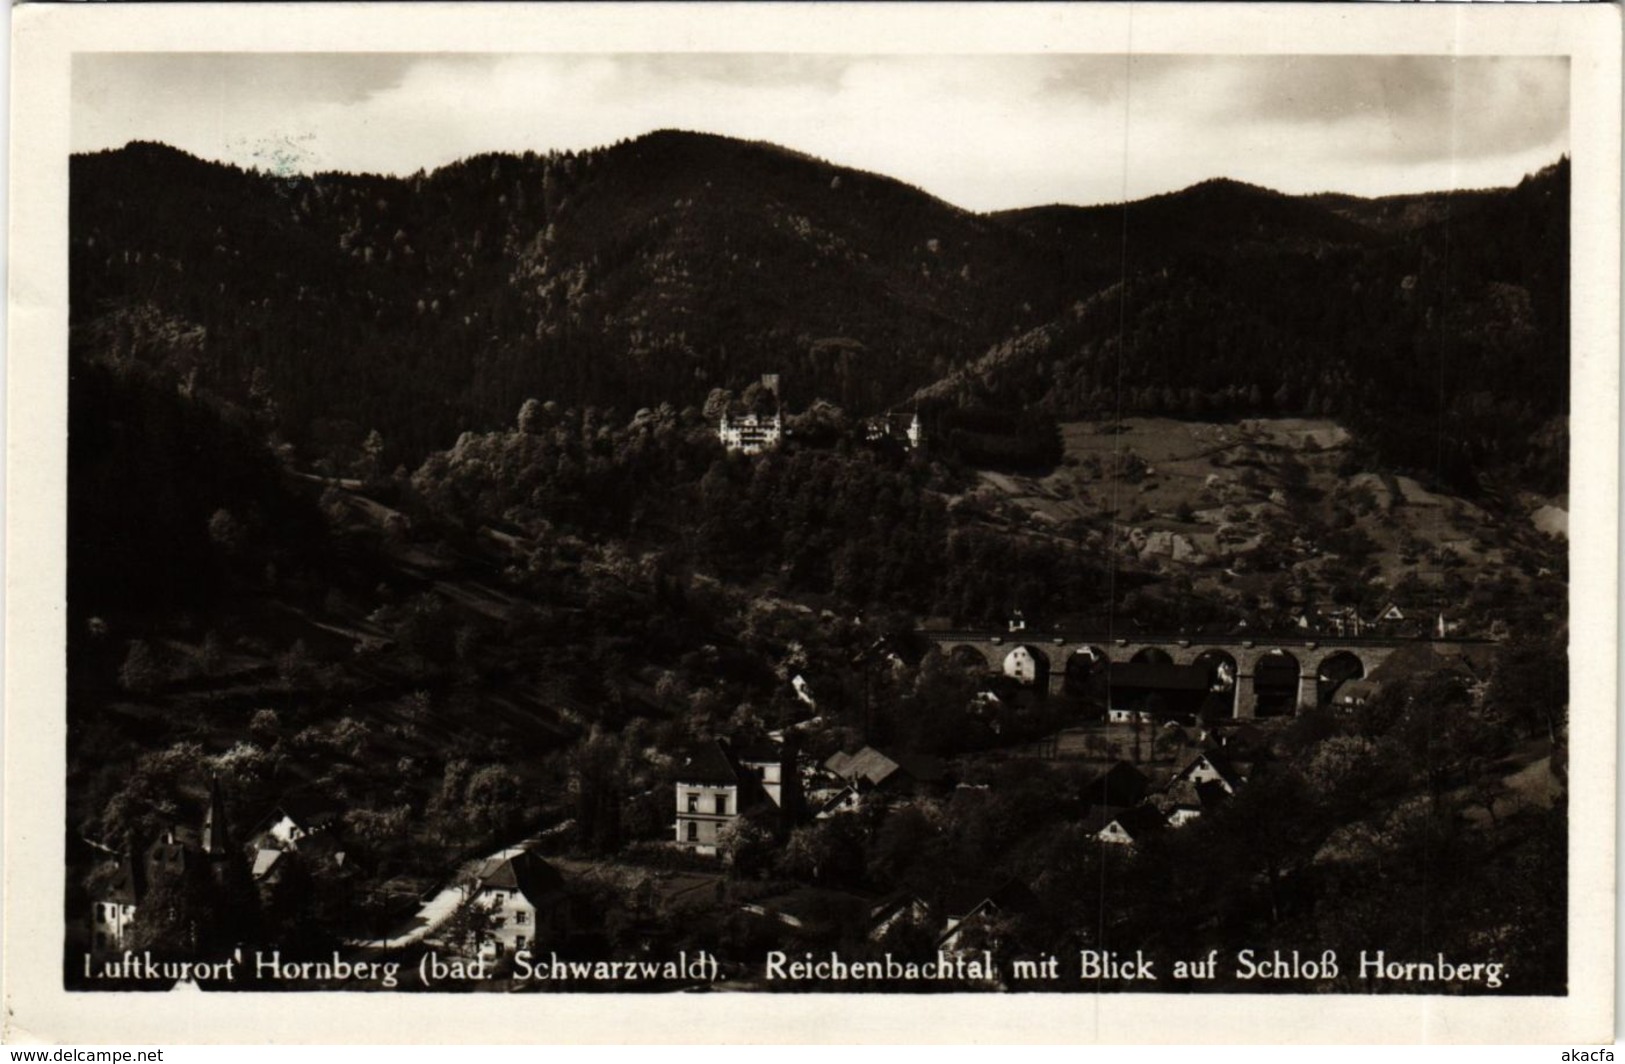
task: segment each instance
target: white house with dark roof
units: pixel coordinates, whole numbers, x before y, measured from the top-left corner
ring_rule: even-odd
[[[716,854],[720,831],[740,815],[750,783],[755,781],[754,774],[745,772],[722,741],[710,741],[700,747],[677,772],[675,784],[676,814],[676,841],[704,854]]]
[[[814,805],[814,818],[821,820],[847,813],[855,812],[862,807],[862,798],[857,787],[852,784],[847,784],[834,791],[824,793]]]
[[[142,852],[133,844],[117,858],[117,864],[91,903],[92,947],[99,951],[121,949],[138,910],[153,887],[168,878],[181,876],[200,864],[220,881],[233,848],[223,798],[217,778],[211,778],[201,833],[174,822],[167,824],[159,837]]]
[[[1188,779],[1172,781],[1160,807],[1166,812],[1169,827],[1181,827],[1226,803],[1230,798],[1232,793],[1223,782],[1215,779],[1195,783]]]
[[[1002,670],[1004,675],[1024,685],[1033,685],[1037,683],[1043,669],[1040,662],[1031,649],[1025,646],[1017,646],[1006,655],[1002,664]]]
[[[312,807],[304,802],[285,800],[262,819],[254,834],[257,847],[264,848],[297,849],[299,842],[308,836],[329,830],[338,822],[337,814],[330,809]]]
[[[1222,786],[1226,793],[1235,794],[1245,782],[1245,778],[1228,755],[1219,750],[1208,750],[1198,756],[1172,777],[1171,784],[1187,782],[1198,785],[1208,782],[1216,782]]]
[[[766,797],[776,806],[783,807],[787,797],[787,790],[793,792],[799,782],[795,775],[793,755],[783,743],[762,742],[742,747],[734,755],[734,760],[741,770],[754,774]]]
[[[562,875],[544,859],[522,847],[515,847],[487,859],[476,873],[468,904],[484,907],[488,915],[488,926],[478,952],[485,957],[511,955],[519,950],[536,949],[539,944],[555,943],[570,932],[569,900]]]
[[[929,756],[902,754],[891,757],[872,747],[865,747],[854,754],[838,752],[825,761],[824,769],[861,793],[875,789],[903,791],[938,788],[948,781],[947,767],[941,759]]]
[[[146,877],[142,861],[128,853],[120,856],[114,873],[97,899],[92,904],[92,946],[97,951],[122,949],[138,905],[146,892]]]
[[[1153,804],[1143,804],[1124,809],[1102,807],[1092,812],[1085,822],[1083,830],[1102,843],[1129,846],[1139,845],[1168,826],[1167,818]]]
[[[1025,884],[1017,880],[1008,880],[990,887],[986,884],[962,884],[947,893],[941,905],[942,927],[938,939],[938,949],[952,955],[964,947],[967,933],[980,930],[996,940],[995,925],[1000,919],[1018,916],[1031,911],[1037,906],[1037,900]],[[997,941],[989,941],[988,946],[997,947]]]

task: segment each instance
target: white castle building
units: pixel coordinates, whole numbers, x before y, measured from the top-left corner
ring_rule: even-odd
[[[755,454],[778,447],[782,439],[782,417],[777,411],[770,415],[748,414],[738,418],[732,418],[725,413],[721,418],[718,431],[720,440],[726,449],[747,454]]]

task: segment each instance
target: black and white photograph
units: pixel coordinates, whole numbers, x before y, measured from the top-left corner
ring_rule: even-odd
[[[63,222],[46,253],[64,262],[60,407],[59,703],[10,704],[51,730],[61,754],[26,769],[62,794],[31,826],[60,844],[59,907],[32,918],[56,963],[39,977],[76,1003],[337,993],[451,1005],[474,994],[704,996],[707,1005],[829,995],[1018,1002],[1023,994],[1118,999],[1361,999],[1362,1003],[1596,998],[1574,961],[1588,934],[1572,879],[1577,853],[1612,845],[1614,570],[1576,568],[1571,534],[1614,551],[1613,529],[1575,530],[1578,396],[1615,410],[1618,348],[1579,349],[1577,172],[1597,163],[1573,122],[1581,61],[1573,51],[1211,48],[1100,36],[1087,46],[905,48],[842,38],[802,51],[787,32],[772,47],[549,46],[546,36],[373,51],[370,42],[74,49],[65,66]],[[1597,642],[1608,687],[1570,682],[1577,643]],[[1570,787],[1603,788],[1609,807],[1579,832]],[[1618,142],[1601,145],[1614,200],[1603,237],[1617,253]],[[1570,595],[1601,579],[1609,599],[1578,628]],[[1617,331],[1617,273],[1593,298]]]

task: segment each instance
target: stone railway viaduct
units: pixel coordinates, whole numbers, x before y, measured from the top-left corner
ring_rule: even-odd
[[[1365,677],[1400,649],[1420,645],[1452,658],[1468,648],[1493,646],[1493,641],[1481,639],[1437,639],[1229,634],[1196,636],[1119,635],[1096,633],[926,629],[919,633],[951,657],[979,662],[991,673],[1013,674],[1011,655],[1021,648],[1037,663],[1035,682],[1046,682],[1050,693],[1060,694],[1071,677],[1093,676],[1113,663],[1147,662],[1182,665],[1226,666],[1233,677],[1234,715],[1240,719],[1260,716],[1261,692],[1267,706],[1299,711],[1322,705],[1341,681]]]

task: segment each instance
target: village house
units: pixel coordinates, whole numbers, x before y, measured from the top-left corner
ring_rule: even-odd
[[[987,948],[995,950],[999,947],[997,922],[1033,911],[1038,905],[1037,899],[1026,885],[1017,880],[1008,880],[990,889],[983,885],[962,885],[949,893],[942,903],[943,926],[938,939],[938,949],[951,955],[963,950]],[[972,938],[985,940],[972,942]]]
[[[721,830],[760,801],[768,800],[756,773],[743,767],[725,743],[714,740],[704,744],[677,772],[675,786],[676,812],[676,841],[706,855],[715,855]]]
[[[892,441],[900,444],[910,451],[918,449],[923,441],[923,429],[917,413],[893,413],[868,418],[865,423],[865,441],[871,443]]]
[[[1228,754],[1219,750],[1208,750],[1198,755],[1172,778],[1170,785],[1189,782],[1194,785],[1210,782],[1218,783],[1227,794],[1235,795],[1245,782],[1245,776]]]
[[[138,859],[135,843],[117,858],[116,866],[91,903],[91,942],[97,950],[122,950],[130,928],[148,893],[161,881],[182,875],[201,862],[218,883],[224,878],[226,858],[230,855],[231,840],[224,801],[217,779],[212,778],[201,833],[170,823]]]
[[[1143,723],[1161,723],[1168,720],[1192,722],[1200,717],[1213,685],[1213,678],[1207,668],[1197,665],[1181,665],[1159,662],[1112,662],[1108,670],[1108,720],[1119,723],[1133,722],[1136,718]]]
[[[1136,805],[1144,800],[1150,789],[1150,779],[1127,761],[1119,760],[1108,769],[1085,781],[1080,790],[1082,801],[1086,808],[1108,807],[1125,808]]]
[[[930,907],[918,892],[902,889],[870,907],[868,915],[869,927],[867,936],[870,941],[880,941],[895,928],[906,925],[927,926],[931,919]]]
[[[1418,637],[1429,636],[1442,639],[1458,629],[1460,624],[1448,621],[1442,612],[1412,604],[1389,601],[1366,624],[1367,629],[1387,635]]]
[[[765,741],[740,747],[734,755],[734,760],[743,771],[754,775],[765,797],[777,807],[794,811],[800,804],[800,778],[796,770],[796,762],[793,744]]]
[[[947,781],[947,768],[941,760],[933,757],[902,755],[892,758],[872,747],[866,747],[853,754],[838,752],[826,760],[824,768],[861,794],[867,791],[880,790],[897,793],[918,793],[940,789]]]
[[[270,887],[287,867],[289,855],[298,853],[302,859],[343,865],[345,858],[344,849],[338,838],[339,817],[332,810],[295,799],[285,799],[262,818],[251,835],[252,858],[251,877],[264,888]]]
[[[121,950],[138,906],[147,891],[144,864],[129,852],[119,858],[116,869],[97,900],[92,903],[92,945],[95,950]]]
[[[1224,784],[1216,780],[1210,780],[1194,783],[1189,780],[1173,781],[1161,799],[1158,806],[1164,811],[1169,827],[1181,827],[1229,801],[1231,793]]]
[[[250,835],[253,843],[258,849],[271,848],[289,850],[298,849],[301,841],[310,836],[330,830],[339,821],[335,811],[292,799],[285,799],[265,816]]]
[[[845,784],[837,789],[821,793],[814,810],[814,818],[820,820],[843,814],[857,812],[862,806],[862,798],[856,784]]]
[[[1133,847],[1142,843],[1168,826],[1168,821],[1161,811],[1151,804],[1141,804],[1126,809],[1098,808],[1084,822],[1084,832],[1103,843]]]
[[[556,943],[570,932],[570,904],[563,877],[551,864],[527,849],[516,846],[486,860],[477,872],[469,893],[469,904],[482,908],[487,915],[487,925],[478,951],[482,957],[510,956],[517,951],[537,948],[538,943]]]
[[[1002,667],[1004,675],[1025,686],[1035,686],[1047,678],[1048,666],[1027,646],[1016,646],[1005,656]]]
[[[1352,606],[1321,606],[1313,609],[1313,616],[1306,614],[1299,618],[1299,626],[1305,629],[1327,632],[1341,637],[1358,636],[1362,633],[1366,623],[1361,617],[1357,608]]]
[[[293,863],[302,864],[307,870],[319,867],[343,868],[347,861],[347,854],[338,832],[333,829],[307,835],[301,839],[297,848],[280,848],[273,846],[260,846],[254,850],[251,868],[252,879],[264,890],[271,888]]]

